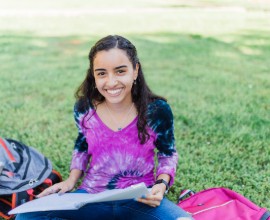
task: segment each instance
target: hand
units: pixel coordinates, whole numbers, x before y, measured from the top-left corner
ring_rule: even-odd
[[[37,198],[41,198],[41,197],[49,195],[54,193],[63,194],[66,192],[70,191],[74,188],[75,184],[69,177],[68,179],[59,183],[57,183],[47,188],[42,192],[35,197]]]
[[[155,207],[159,206],[164,196],[165,190],[166,192],[166,187],[165,185],[161,183],[162,184],[157,184],[153,186],[150,194],[146,195],[146,197],[145,197],[140,198],[136,201],[141,202],[150,206]]]

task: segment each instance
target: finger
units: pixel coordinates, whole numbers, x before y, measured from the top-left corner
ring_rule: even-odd
[[[70,189],[69,187],[61,187],[63,188],[59,188],[58,195],[61,195],[71,190]]]
[[[36,198],[40,198],[49,194],[48,193],[45,189],[44,192],[43,190],[40,194],[36,195]]]
[[[163,193],[161,191],[157,190],[156,191],[152,191],[150,195],[163,195]]]
[[[159,201],[160,202],[163,198],[163,196],[161,195],[149,195],[145,198],[141,198],[144,199],[151,201]]]
[[[146,196],[142,196],[142,197],[138,199],[138,201],[148,205],[159,206],[163,198],[163,195],[162,194],[156,195],[149,194]]]
[[[50,190],[48,187],[47,189],[46,189],[36,196],[38,198],[45,196],[49,194]]]
[[[164,193],[162,191],[156,190],[157,191],[152,191],[151,194],[148,195],[151,196],[151,195],[154,196],[158,196],[162,198],[164,197]]]
[[[36,196],[38,198],[52,194],[56,192],[55,188],[56,190],[56,188],[52,186],[50,187],[49,187],[42,192]]]

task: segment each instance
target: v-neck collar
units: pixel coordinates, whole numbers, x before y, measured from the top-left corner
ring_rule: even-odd
[[[108,130],[114,133],[118,133],[123,131],[129,128],[130,127],[137,121],[138,117],[136,114],[136,116],[131,122],[120,130],[118,130],[116,131],[107,126],[102,120],[97,113],[96,111],[94,114],[94,117],[100,122],[102,126],[106,128]]]

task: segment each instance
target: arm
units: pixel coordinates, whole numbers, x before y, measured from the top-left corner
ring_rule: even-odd
[[[70,172],[69,176],[66,180],[59,183],[57,183],[50,187],[45,190],[36,197],[42,197],[50,194],[57,193],[62,194],[69,191],[73,190],[76,184],[82,175],[87,166],[89,161],[89,157],[90,157],[87,152],[88,144],[87,146],[85,135],[84,137],[83,130],[81,125],[81,121],[84,115],[80,113],[77,109],[75,103],[74,110],[74,117],[76,125],[78,129],[78,135],[75,144],[70,167]]]
[[[56,193],[61,194],[66,193],[64,192],[70,191],[74,188],[77,182],[81,176],[82,175],[82,171],[77,169],[72,169],[69,176],[66,180],[59,183],[54,184],[53,186],[49,187],[41,193],[35,197],[39,198],[51,194]]]
[[[170,186],[173,184],[178,160],[178,155],[175,148],[174,130],[173,119],[173,115],[169,105],[163,101],[159,101],[154,105],[152,105],[152,110],[150,107],[150,111],[149,118],[150,118],[149,125],[157,135],[157,137],[155,141],[155,145],[158,150],[157,156],[158,158],[158,165],[156,171],[157,180],[162,179],[166,181]],[[151,194],[144,199],[138,200],[153,207],[159,206],[161,202],[166,191],[166,186],[163,182],[159,184],[156,184],[152,187]]]

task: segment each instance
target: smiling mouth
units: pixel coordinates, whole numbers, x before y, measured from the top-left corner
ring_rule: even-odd
[[[122,89],[123,88],[118,88],[120,89],[108,89],[106,90],[108,94],[113,95],[117,95],[121,93]]]

